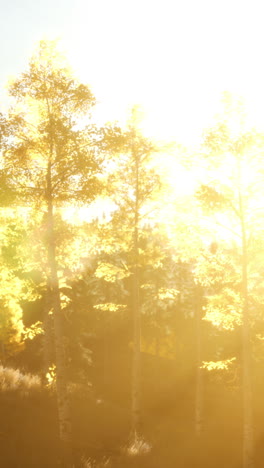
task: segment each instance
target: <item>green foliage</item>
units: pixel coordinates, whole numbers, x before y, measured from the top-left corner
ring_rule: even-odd
[[[223,194],[219,192],[213,187],[208,186],[202,184],[199,188],[196,193],[196,196],[198,200],[205,209],[212,211],[217,210],[217,211],[222,210],[220,211],[225,210],[227,209],[229,205],[229,201],[227,197]]]
[[[116,265],[100,262],[95,272],[95,276],[98,278],[103,278],[105,281],[110,282],[114,282],[121,279],[129,277],[131,274],[125,266],[125,264],[123,268]]]
[[[1,261],[1,269],[0,273],[1,281],[0,304],[0,320],[1,324],[0,331],[0,339],[2,344],[1,351],[1,358],[4,360],[16,354],[24,348],[24,334],[25,330],[22,320],[22,303],[28,301],[35,301],[39,296],[39,292],[34,279],[29,274],[32,264],[32,258],[30,254],[30,246],[28,240],[30,233],[30,228],[23,216],[23,210],[15,215],[12,211],[5,209],[2,214],[2,226],[0,235],[1,247],[0,259]]]
[[[10,188],[9,183],[9,182],[7,173],[3,170],[1,170],[0,173],[0,206],[1,208],[8,207],[14,204],[15,203],[17,194],[15,188],[11,186]]]
[[[41,41],[38,48],[29,65],[29,69],[10,85],[10,92],[17,102],[17,106],[10,112],[7,121],[9,136],[4,145],[5,174],[8,178],[9,187],[19,192],[19,197],[25,202],[46,201],[46,180],[49,164],[51,164],[51,179],[53,199],[58,202],[69,201],[79,201],[83,203],[92,200],[101,188],[100,176],[102,159],[98,147],[98,138],[94,127],[83,120],[88,111],[94,106],[95,100],[89,88],[77,81],[56,50],[55,43]]]
[[[207,301],[205,309],[205,315],[204,319],[210,321],[214,325],[220,328],[223,328],[227,330],[231,330],[237,325],[242,325],[242,302],[240,293],[233,290],[229,288],[222,288],[221,293],[216,294],[212,294],[207,297]]]
[[[220,361],[215,361],[203,362],[202,368],[209,370],[207,371],[218,370],[228,370],[230,367],[234,362],[236,359],[237,358],[233,358],[224,360]]]
[[[69,115],[81,109],[85,113],[91,106],[95,104],[95,99],[88,87],[77,82],[71,74],[69,67],[66,63],[64,58],[58,51],[56,41],[47,41],[41,40],[38,45],[35,53],[30,62],[28,71],[22,74],[20,78],[14,81],[10,86],[10,94],[20,100],[27,96],[37,101],[43,101],[50,99],[54,110],[65,115]]]
[[[104,303],[102,304],[98,304],[94,305],[94,308],[98,310],[112,312],[118,312],[123,310],[126,309],[126,305],[120,304],[108,303]]]
[[[215,253],[211,253],[210,251],[204,251],[204,255],[201,255],[197,261],[195,267],[195,276],[200,284],[208,290],[212,289],[222,288],[229,285],[236,287],[240,285],[241,278],[240,277],[241,272],[239,262],[240,259],[237,255],[236,250],[220,245]]]

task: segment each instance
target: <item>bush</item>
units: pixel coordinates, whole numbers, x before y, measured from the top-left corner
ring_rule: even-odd
[[[0,364],[0,392],[17,392],[24,396],[28,395],[32,391],[41,390],[41,380],[39,376],[30,374],[23,374],[20,370],[1,366]]]

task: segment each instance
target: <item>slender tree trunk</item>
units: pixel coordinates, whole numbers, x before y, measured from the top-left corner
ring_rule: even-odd
[[[108,374],[109,362],[108,364],[109,358],[109,349],[108,338],[107,334],[108,330],[106,324],[105,324],[104,328],[103,347],[103,388],[102,392],[105,398],[106,398],[107,394],[108,384]]]
[[[132,432],[136,434],[139,432],[141,415],[140,400],[141,387],[140,383],[141,369],[141,357],[140,348],[141,338],[139,300],[139,291],[138,280],[137,267],[134,271],[133,286],[134,294],[133,292],[134,300],[134,312],[133,349],[132,374]]]
[[[158,308],[156,304],[154,306],[153,314],[154,312],[155,322],[154,328],[155,344],[155,353],[158,358],[160,354],[160,337],[158,323]],[[158,297],[159,289],[159,281],[157,276],[155,283],[155,292],[157,297]]]
[[[54,336],[55,344],[56,366],[56,381],[57,397],[59,428],[59,434],[61,443],[63,467],[73,468],[72,442],[72,432],[70,412],[70,406],[69,397],[67,389],[66,366],[65,351],[64,346],[63,325],[59,287],[59,283],[57,269],[54,227],[53,205],[52,198],[51,175],[51,163],[49,161],[47,175],[47,194],[48,216],[48,261],[50,273],[50,285],[54,318]]]
[[[64,342],[63,325],[58,276],[56,256],[56,247],[54,229],[53,196],[52,177],[52,163],[55,151],[54,144],[54,132],[53,119],[49,101],[50,100],[46,99],[47,108],[50,127],[50,138],[49,159],[47,168],[46,183],[47,218],[48,250],[49,280],[48,288],[50,288],[54,319],[54,336],[56,364],[56,386],[59,430],[59,434],[61,446],[61,455],[63,468],[74,468],[73,458],[72,435],[72,430],[69,395],[67,385],[66,359]]]
[[[158,327],[156,325],[156,329],[155,346],[155,354],[158,358],[160,355],[160,340]]]
[[[132,405],[131,426],[132,434],[136,436],[139,433],[141,420],[141,409],[140,405],[141,395],[141,384],[140,380],[141,376],[141,319],[139,293],[139,277],[138,262],[139,258],[138,243],[138,233],[139,211],[139,162],[138,157],[135,153],[133,144],[132,149],[135,162],[135,205],[134,228],[134,256],[133,263],[134,261],[133,282],[133,318],[134,322],[133,333],[133,347],[132,370]]]
[[[200,436],[202,431],[203,421],[204,394],[203,372],[201,368],[202,364],[202,347],[201,324],[201,311],[202,313],[201,304],[200,288],[196,286],[195,291],[195,316],[196,338],[196,377],[195,400],[195,430],[196,436]]]
[[[183,272],[182,263],[180,259],[178,262],[178,268],[179,270],[177,274],[177,278],[176,289],[179,291],[177,297],[177,302],[175,318],[175,325],[176,329],[178,328],[177,321],[177,317],[180,317],[180,319],[184,316],[183,303]],[[183,371],[184,363],[182,359],[179,360],[179,341],[176,333],[175,352],[175,358],[177,362],[178,373]]]
[[[252,389],[251,366],[251,354],[250,335],[249,312],[248,289],[248,266],[247,243],[245,226],[243,200],[240,190],[239,194],[240,216],[242,244],[242,289],[243,311],[242,338],[242,370],[243,409],[243,468],[254,468],[254,440],[253,425],[252,402]]]
[[[104,313],[104,326],[103,347],[103,362],[102,381],[103,385],[102,386],[102,391],[105,398],[107,397],[108,386],[109,382],[109,354],[110,350],[109,341],[109,326],[108,313]],[[106,283],[105,286],[105,300],[107,303],[111,302],[111,291],[108,283]]]
[[[44,329],[43,344],[43,366],[44,368],[43,373],[45,378],[51,366],[54,362],[54,323],[53,321],[51,289],[48,283],[46,292],[44,297],[43,314],[43,325]]]
[[[4,341],[1,341],[1,359],[4,363],[6,356],[6,349]]]
[[[203,425],[203,415],[204,397],[203,392],[204,388],[203,376],[203,372],[201,368],[202,364],[202,351],[201,328],[201,311],[197,307],[196,314],[196,377],[195,400],[195,432],[197,436],[200,436],[202,431]]]

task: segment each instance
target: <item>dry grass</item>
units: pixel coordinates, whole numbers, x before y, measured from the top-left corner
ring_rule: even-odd
[[[85,459],[83,456],[82,460],[82,464],[83,468],[111,468],[112,465],[110,459],[108,458],[104,458],[100,461],[96,461],[90,458],[89,459]]]
[[[151,452],[152,446],[141,437],[136,434],[131,439],[127,445],[120,450],[120,454],[118,457],[110,458],[105,457],[99,461],[91,458],[87,458],[83,457],[81,461],[82,463],[82,468],[107,468],[122,467],[127,466],[128,458],[147,455]]]
[[[29,395],[29,393],[33,391],[40,390],[41,386],[41,380],[39,376],[35,375],[27,374],[23,374],[20,370],[6,367],[0,365],[0,392],[17,392],[25,396]]]
[[[127,455],[132,457],[137,456],[146,455],[150,453],[152,448],[151,444],[146,441],[141,437],[137,434],[134,434],[131,438],[128,444],[123,449],[123,453]]]

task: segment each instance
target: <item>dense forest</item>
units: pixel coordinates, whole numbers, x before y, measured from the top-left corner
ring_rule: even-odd
[[[93,117],[96,99],[89,87],[79,81],[52,41],[40,41],[26,70],[9,83],[9,109],[0,113],[1,166],[0,171],[1,235],[0,348],[0,447],[2,468],[127,468],[189,468],[196,467],[261,468],[264,454],[264,321],[264,241],[262,220],[264,187],[264,134],[249,125],[243,100],[228,93],[223,93],[222,112],[203,133],[199,148],[184,147],[176,142],[161,143],[147,138],[141,129],[140,109],[134,106],[123,127],[114,122],[99,126]]]

